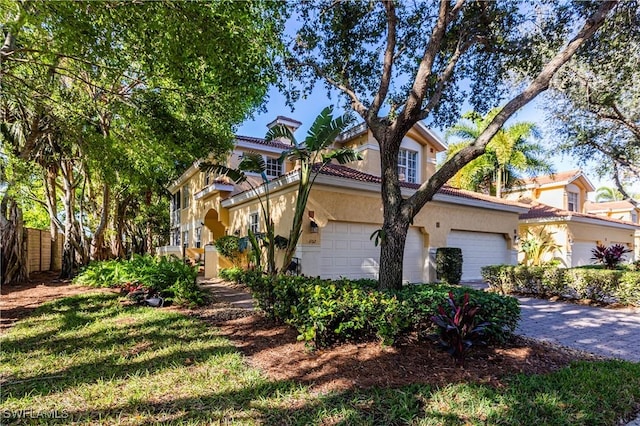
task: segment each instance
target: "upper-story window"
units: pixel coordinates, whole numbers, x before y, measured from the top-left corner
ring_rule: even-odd
[[[577,212],[578,210],[578,194],[573,192],[567,192],[567,210]]]
[[[172,195],[172,210],[175,211],[180,209],[180,199],[181,201],[180,195],[180,191],[179,191]]]
[[[255,234],[259,232],[260,228],[259,223],[259,214],[260,213],[256,212],[255,213],[251,213],[249,216],[249,228],[251,232]]]
[[[204,181],[205,186],[211,185],[210,184],[214,181],[212,173],[206,171]]]
[[[282,175],[282,163],[276,158],[266,157],[265,162],[266,169],[265,171],[267,176],[272,177],[278,177]]]
[[[417,160],[418,152],[404,149],[400,149],[398,159],[398,170],[399,180],[410,183],[417,183]]]
[[[631,221],[634,223],[638,223],[638,216],[636,212],[634,211],[632,211],[631,214]]]
[[[182,189],[182,208],[188,208],[190,203],[190,189],[189,185],[185,185]]]

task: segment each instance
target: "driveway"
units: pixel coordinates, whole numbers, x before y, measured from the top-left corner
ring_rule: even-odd
[[[521,318],[516,333],[526,336],[551,342],[605,356],[640,362],[640,308],[611,309],[580,305],[564,302],[556,302],[528,297],[516,297],[520,301],[521,311]],[[487,285],[481,282],[468,282],[461,284],[477,289],[486,289]]]

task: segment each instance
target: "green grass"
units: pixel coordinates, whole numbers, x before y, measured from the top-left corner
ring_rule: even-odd
[[[614,425],[620,417],[628,417],[640,402],[640,364],[613,361],[588,363],[580,362],[551,375],[513,377],[505,389],[473,384],[452,384],[443,388],[415,385],[394,389],[373,389],[317,395],[304,386],[285,381],[271,381],[247,365],[243,357],[231,344],[202,322],[167,310],[122,305],[114,295],[94,294],[62,299],[39,308],[32,317],[20,322],[2,338],[0,361],[2,424],[50,424],[75,422],[79,424],[269,424],[277,425],[374,424],[458,425],[462,424],[519,425]],[[25,409],[33,418],[6,418]],[[35,418],[38,414],[52,416],[56,411],[61,418]]]

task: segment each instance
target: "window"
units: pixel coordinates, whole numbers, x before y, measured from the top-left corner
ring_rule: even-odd
[[[265,163],[266,169],[265,171],[267,176],[272,177],[277,177],[282,175],[282,165],[279,161],[278,159],[274,158],[267,157]]]
[[[180,232],[179,228],[175,228],[173,231],[172,235],[173,245],[178,246],[180,246]]]
[[[398,173],[400,180],[405,182],[412,183],[417,183],[417,152],[404,149],[400,149],[398,159]]]
[[[189,231],[183,231],[182,235],[183,237],[183,245],[188,247],[189,245]]]
[[[207,172],[205,174],[205,186],[206,186],[210,185],[213,181],[212,177],[213,177],[211,173]]]
[[[631,213],[631,221],[634,223],[638,223],[638,216],[636,212],[634,211],[632,212]]]
[[[179,191],[172,195],[172,207],[173,211],[179,210],[180,208],[180,191]]]
[[[202,227],[197,227],[195,230],[195,246],[196,248],[200,248],[201,246],[201,241]]]
[[[253,234],[258,233],[260,229],[259,222],[259,213],[258,212],[250,214],[249,219],[249,228]]]
[[[577,212],[578,210],[578,194],[576,193],[571,192],[567,192],[567,208],[569,211],[573,211]]]
[[[182,189],[182,207],[183,209],[189,207],[190,199],[190,189],[189,185],[185,185]]]

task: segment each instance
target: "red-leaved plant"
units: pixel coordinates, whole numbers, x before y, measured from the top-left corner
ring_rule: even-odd
[[[461,304],[456,304],[453,293],[449,291],[448,300],[449,310],[442,306],[438,307],[439,314],[431,317],[431,321],[439,327],[439,342],[451,355],[454,359],[457,366],[464,367],[466,356],[469,351],[474,344],[480,343],[486,327],[490,325],[489,321],[479,324],[475,324],[475,317],[481,307],[469,305],[469,294],[465,292]]]
[[[601,244],[598,244],[595,249],[592,249],[592,260],[594,260],[598,263],[602,264],[608,269],[616,269],[620,263],[625,260],[625,254],[633,251],[620,244],[615,244],[607,247]]]

